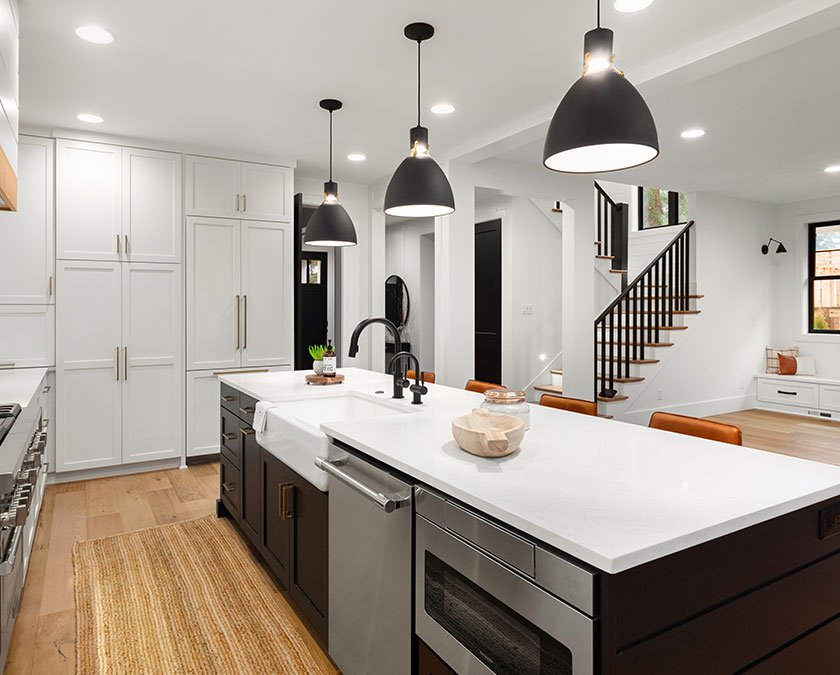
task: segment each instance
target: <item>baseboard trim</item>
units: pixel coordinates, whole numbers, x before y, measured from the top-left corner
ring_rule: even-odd
[[[195,465],[215,462],[220,460],[220,452],[215,453],[205,454],[186,457],[186,466],[190,466]]]
[[[57,473],[53,472],[48,474],[47,484],[55,484],[134,474],[178,468],[182,465],[180,457],[170,459],[139,463]]]
[[[756,408],[756,400],[755,395],[744,395],[732,397],[672,405],[668,405],[637,411],[631,411],[616,415],[616,419],[629,423],[643,426],[647,426],[651,415],[657,411],[661,411],[701,418]]]

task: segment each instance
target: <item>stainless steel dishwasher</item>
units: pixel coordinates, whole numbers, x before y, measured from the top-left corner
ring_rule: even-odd
[[[413,486],[385,470],[333,444],[329,460],[317,458],[315,464],[329,474],[329,654],[345,675],[391,675],[411,672],[413,595],[412,562]]]

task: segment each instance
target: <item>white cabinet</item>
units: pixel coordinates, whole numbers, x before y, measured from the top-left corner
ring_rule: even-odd
[[[290,222],[292,209],[293,171],[287,167],[250,163],[196,156],[186,156],[186,214],[190,216],[217,217],[280,222]]]
[[[55,363],[54,337],[55,333],[55,305],[1,305],[0,310],[0,367],[52,367]]]
[[[18,160],[19,191],[17,212],[0,212],[0,230],[7,245],[0,246],[0,304],[48,304],[53,302],[54,278],[54,146],[52,140],[21,135]]]
[[[834,412],[840,412],[840,384],[820,384],[820,408]]]
[[[183,444],[182,394],[183,380],[181,329],[181,269],[179,265],[132,263],[123,266],[122,275],[122,459],[123,463],[180,457]]]
[[[182,217],[181,158],[180,154],[86,142],[59,140],[57,144],[56,173],[56,220],[57,258],[62,259],[173,263],[181,262],[181,227]]]
[[[187,313],[187,370],[228,369],[240,366],[239,356],[241,315],[240,282],[239,221],[208,218],[187,218]]]
[[[767,379],[758,379],[757,386],[757,400],[761,402],[802,407],[819,407],[819,384],[792,380],[774,379]]]
[[[56,213],[57,257],[63,259],[98,260],[115,261],[119,259],[122,247],[121,238],[121,179],[122,153],[120,147],[105,144],[65,140],[57,140],[56,191]]]
[[[181,456],[183,443],[182,419],[181,306],[181,269],[179,265],[90,261],[60,261],[57,270],[57,365],[56,471],[70,471]]]
[[[293,247],[291,226],[253,221],[242,221],[240,229],[242,318],[241,367],[253,367],[275,364],[292,363],[293,327],[294,314],[291,265]]]
[[[181,158],[179,154],[132,148],[122,148],[122,226],[123,242],[122,251],[124,258],[132,262],[180,263],[181,259],[181,212]]]
[[[291,222],[293,187],[293,173],[290,168],[270,165],[250,163],[241,163],[240,188],[242,199],[240,219],[286,222]]]
[[[121,460],[121,365],[119,361],[121,348],[121,267],[119,263],[88,261],[60,261],[57,266],[57,342],[56,385],[57,389],[56,450],[56,471],[86,469],[119,464]]]
[[[290,364],[292,360],[293,314],[291,280],[292,254],[291,225],[209,218],[187,218],[187,370],[201,370]]]
[[[195,371],[186,373],[186,457],[219,454],[220,448],[219,408],[220,404],[220,383],[217,375],[218,371]],[[291,370],[291,366],[279,366],[260,369],[266,372],[285,371]]]

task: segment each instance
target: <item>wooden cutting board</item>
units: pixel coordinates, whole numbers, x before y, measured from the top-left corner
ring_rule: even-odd
[[[344,375],[340,374],[337,374],[333,377],[328,377],[323,375],[311,374],[305,375],[305,378],[307,383],[311,385],[333,385],[342,383],[344,380]]]

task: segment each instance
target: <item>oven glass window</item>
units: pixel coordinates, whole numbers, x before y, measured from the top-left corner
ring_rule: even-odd
[[[425,580],[424,603],[426,613],[491,670],[499,675],[572,675],[572,655],[569,649],[513,610],[503,604],[431,553],[425,551]]]

